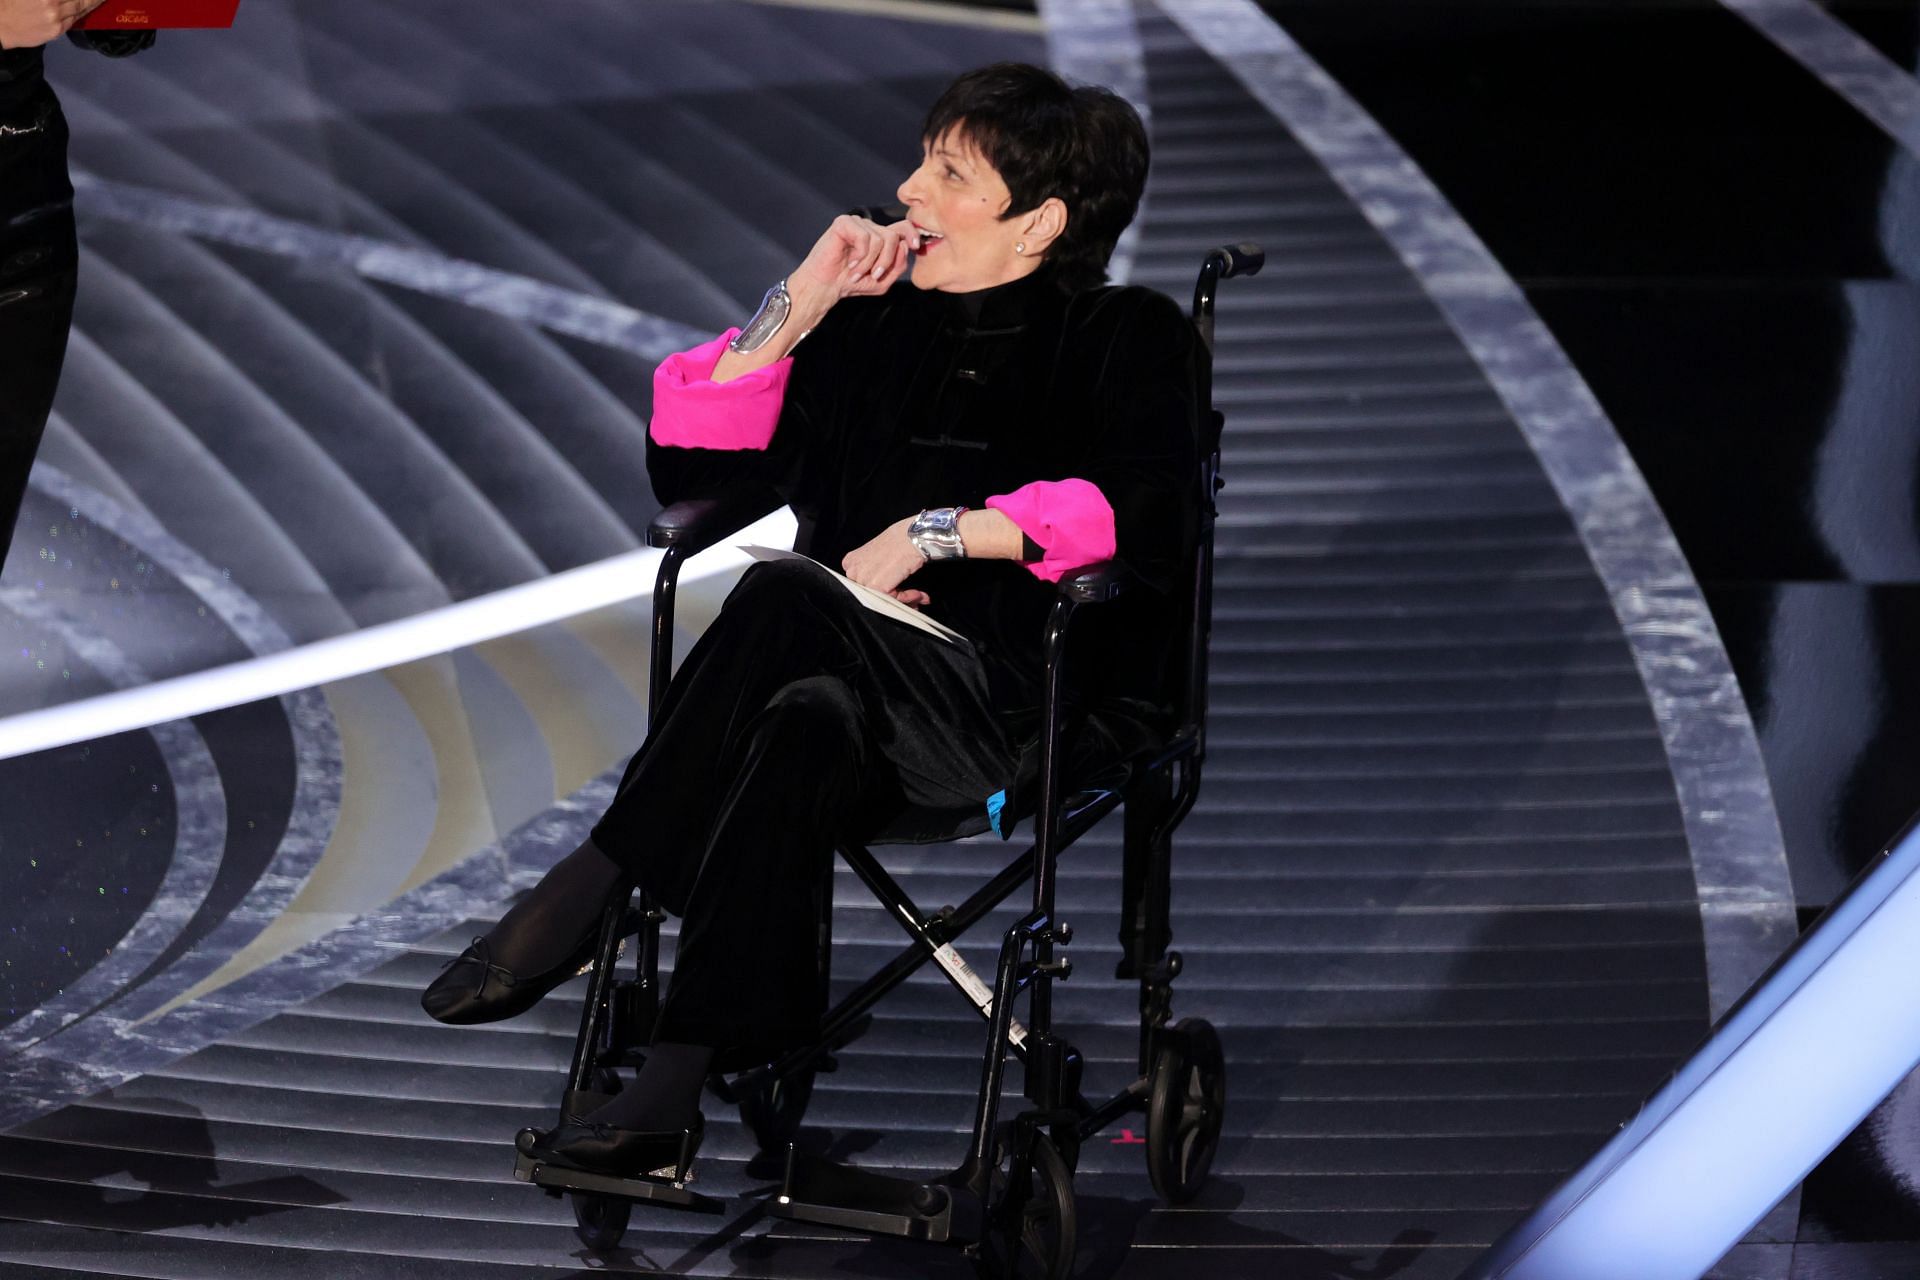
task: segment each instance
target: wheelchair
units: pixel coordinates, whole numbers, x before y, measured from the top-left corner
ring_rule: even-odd
[[[782,1186],[766,1210],[772,1217],[958,1247],[985,1277],[1069,1276],[1075,1255],[1073,1171],[1082,1142],[1124,1117],[1144,1112],[1145,1153],[1151,1186],[1170,1204],[1191,1201],[1204,1183],[1220,1137],[1226,1100],[1226,1070],[1219,1036],[1201,1017],[1172,1020],[1172,985],[1183,964],[1170,930],[1171,836],[1196,802],[1204,759],[1214,531],[1223,415],[1211,405],[1215,293],[1219,280],[1258,272],[1265,259],[1259,246],[1243,244],[1208,251],[1196,281],[1191,316],[1203,347],[1196,368],[1202,516],[1185,600],[1187,615],[1172,734],[1124,764],[1122,780],[1066,793],[1062,672],[1073,614],[1115,599],[1130,586],[1124,565],[1109,560],[1063,575],[1046,625],[1038,798],[1032,845],[958,906],[924,912],[864,845],[844,843],[837,852],[909,936],[905,949],[824,1013],[813,1041],[742,1073],[710,1076],[707,1090],[737,1109],[762,1150],[783,1159]],[[967,1152],[954,1169],[911,1180],[830,1162],[795,1143],[817,1074],[838,1067],[833,1055],[867,1030],[874,1005],[931,960],[988,1026]],[[1054,913],[1057,855],[1113,810],[1124,806],[1120,979],[1139,982],[1137,1076],[1108,1099],[1091,1102],[1082,1091],[1083,1057],[1053,1024],[1053,983],[1070,975],[1071,928]],[[619,1091],[618,1068],[642,1062],[659,1004],[660,909],[630,885],[616,891],[603,915],[561,1113],[582,1115]],[[670,679],[676,587],[684,561],[781,505],[761,490],[680,502],[654,518],[648,542],[664,551],[655,586],[649,706],[657,709]],[[552,1165],[517,1151],[516,1177],[572,1200],[579,1239],[591,1249],[617,1248],[636,1201],[712,1214],[725,1203],[678,1182],[604,1176]],[[953,942],[1030,880],[1033,906],[1003,934],[991,985],[968,966]],[[1002,1120],[1008,1057],[1022,1065],[1025,1108]],[[825,1007],[832,894],[829,871],[818,938]],[[630,978],[615,971],[627,938],[637,939]],[[1014,1015],[1021,994],[1029,999],[1024,1021]]]

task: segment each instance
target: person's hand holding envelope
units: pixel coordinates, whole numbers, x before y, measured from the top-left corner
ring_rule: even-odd
[[[44,46],[67,31],[98,7],[103,0],[0,0],[0,50]]]

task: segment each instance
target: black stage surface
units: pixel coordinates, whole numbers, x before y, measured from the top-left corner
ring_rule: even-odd
[[[1897,0],[1821,5],[1832,20],[1783,28],[1743,22],[1741,4],[1606,5],[1518,4],[1337,6],[1265,0],[1265,7],[1389,129],[1502,259],[1591,385],[1657,496],[1702,587],[1754,715],[1803,920],[1826,905],[1920,804],[1920,693],[1910,656],[1920,644],[1920,292],[1920,133],[1888,129],[1873,105],[1911,95],[1920,66],[1920,5]],[[1910,1192],[1919,1160],[1911,1082],[1807,1182],[1795,1276],[1920,1274],[1920,1210]],[[1845,52],[1851,35],[1879,54],[1842,85],[1815,75],[1828,48]]]

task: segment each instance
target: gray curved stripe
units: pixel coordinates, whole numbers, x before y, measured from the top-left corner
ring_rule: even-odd
[[[325,74],[355,85],[357,110],[383,117],[388,132],[515,224],[522,234],[537,234],[609,290],[629,296],[670,300],[710,325],[724,325],[737,316],[741,301],[706,269],[634,222],[538,149],[518,144],[489,123],[488,113],[446,114],[447,93],[429,92],[419,79],[438,72],[435,59],[405,59],[397,67],[378,60],[359,29],[340,36],[319,30],[312,21],[331,12],[323,7],[310,14],[302,29],[302,43],[311,62]],[[430,27],[417,37],[425,42],[444,38]],[[501,78],[496,64],[483,72],[491,83]]]
[[[757,15],[752,27],[737,23],[738,16],[714,5],[718,20],[729,23],[734,51],[748,57],[776,49],[782,72],[771,76],[765,64],[752,69],[758,80],[776,79],[823,80],[835,87],[837,101],[851,102],[859,112],[875,112],[875,118],[917,120],[930,104],[909,96],[897,85],[874,76],[869,68],[847,54],[844,45],[827,40],[824,24],[835,16],[828,12],[804,13],[775,9]],[[914,71],[878,54],[878,45],[891,42],[890,24],[864,21],[847,14],[846,21],[857,25],[860,57],[888,67],[897,75],[911,75]]]
[[[555,111],[509,115],[488,127],[504,148],[542,158],[555,172],[567,173],[569,185],[623,221],[639,245],[671,256],[689,273],[732,300],[742,272],[762,290],[768,272],[780,274],[792,266],[787,249],[740,211],[740,200],[721,198],[688,180],[631,140],[631,134],[612,129],[573,103],[560,103]],[[422,72],[438,68],[439,60],[424,67],[408,46],[436,40],[447,62],[456,66],[456,50],[464,43],[467,66],[485,62],[488,76],[502,92],[535,100],[553,83],[527,74],[518,61],[501,64],[479,40],[479,30],[458,24],[450,28],[395,7],[383,15],[396,39],[375,43],[357,42],[357,51],[410,69],[416,81]],[[590,164],[576,164],[571,153],[576,148],[593,156]],[[322,9],[309,16],[311,21],[339,11]],[[442,101],[434,83],[419,86]],[[348,16],[349,31],[357,20]]]
[[[128,509],[151,517],[152,512],[90,439],[82,436],[57,406],[49,416],[45,434],[35,456],[59,467],[73,477],[112,498]],[[68,351],[65,364],[66,379],[74,379],[79,332],[70,330]]]
[[[1721,1015],[1797,934],[1794,901],[1779,824],[1753,726],[1711,614],[1663,515],[1599,403],[1519,289],[1431,181],[1356,102],[1251,0],[1159,0],[1163,11],[1218,60],[1312,152],[1415,274],[1485,372],[1529,443],[1574,521],[1627,638],[1665,744],[1692,856],[1705,938],[1712,1014]]]
[[[787,151],[760,151],[738,134],[739,112],[727,109],[727,119],[716,119],[705,94],[669,94],[650,100],[647,107],[658,127],[648,146],[671,163],[677,148],[699,151],[698,171],[685,173],[713,201],[737,202],[742,191],[751,191],[758,207],[786,212],[813,208],[833,210],[864,201],[819,182],[821,149],[797,132],[789,135]],[[497,31],[521,42],[517,69],[544,87],[568,82],[588,98],[627,99],[637,86],[655,83],[641,57],[665,58],[685,69],[689,47],[669,45],[670,29],[651,29],[647,49],[617,39],[582,43],[535,8],[510,6],[488,14]],[[781,125],[832,131],[832,127],[771,84],[755,84],[754,90],[778,99]],[[859,139],[835,130],[835,141],[824,153],[836,159],[865,154],[878,167],[888,162]],[[715,66],[732,67],[717,60],[720,50],[702,49],[697,53],[716,59]]]
[[[85,213],[281,255],[332,263],[374,280],[453,300],[556,332],[629,352],[654,362],[710,337],[711,333],[607,300],[521,275],[372,237],[334,231],[260,212],[155,190],[77,169],[72,176]]]
[[[195,46],[196,71],[208,83],[217,85],[230,110],[245,119],[284,120],[290,113],[298,119],[325,119],[323,163],[340,186],[366,193],[416,232],[407,239],[422,238],[438,243],[459,241],[485,250],[468,256],[505,264],[518,274],[553,282],[593,298],[607,297],[599,282],[460,184],[458,177],[315,96],[307,85],[289,81],[280,62],[248,57],[246,41],[237,36]],[[114,171],[100,176],[212,201],[219,206],[275,205],[276,193],[247,190],[247,197],[201,191],[212,181],[150,136],[131,154],[113,152]],[[185,169],[192,180],[188,185],[146,177],[149,148],[174,161],[172,169]],[[84,133],[76,131],[75,153],[82,169],[94,148]],[[120,132],[125,128],[109,117],[106,127]],[[249,174],[232,179],[247,185]]]
[[[256,655],[275,652],[291,647],[291,640],[276,620],[224,572],[169,533],[151,517],[128,509],[41,460],[30,475],[30,488],[66,504],[92,522],[135,547],[187,587]]]
[[[17,1052],[59,1031],[118,993],[172,945],[201,906],[217,876],[226,848],[226,797],[215,760],[191,720],[152,725],[147,731],[162,756],[172,787],[176,817],[175,843],[166,869],[148,906],[100,961],[20,1019],[0,1029],[0,1054]],[[63,643],[118,690],[146,683],[149,675],[110,640],[60,610],[49,594],[18,587],[0,588],[0,606],[59,636]]]
[[[271,395],[302,431],[406,538],[436,585],[463,584],[468,591],[539,576],[546,569],[514,528],[438,445],[282,302],[232,263],[187,237],[139,237],[117,228],[92,235],[91,242],[155,295],[170,294],[170,308],[204,337],[224,339],[214,348],[225,368]],[[284,502],[300,488],[274,476],[273,498]],[[432,503],[433,527],[423,527],[417,515],[421,501]]]
[[[333,829],[340,806],[343,760],[338,728],[320,691],[304,690],[280,698],[294,746],[295,776],[287,827],[269,865],[243,901],[183,957],[115,1003],[110,1012],[98,1012],[47,1037],[9,1064],[9,1088],[23,1098],[51,1088],[71,1097],[111,1084],[116,1062],[170,1047],[162,1032],[134,1025],[137,1019],[208,976],[280,914],[316,866]],[[90,521],[133,546],[190,590],[256,655],[289,649],[289,637],[262,607],[211,564],[148,517],[130,511],[43,462],[32,470],[31,488],[82,513]]]
[[[350,305],[360,312],[354,323],[372,326],[390,355],[410,367],[408,373],[391,375],[395,385],[431,375],[433,386],[406,396],[397,385],[388,388],[415,429],[444,452],[550,570],[593,561],[636,548],[638,539],[596,489],[495,386],[453,352],[436,333],[394,303],[389,295],[353,280],[343,286],[355,293]]]
[[[70,168],[84,168],[81,158],[89,151],[98,151],[118,171],[135,181],[181,193],[186,197],[229,203],[242,199],[232,188],[172,151],[163,142],[144,138],[139,146],[128,146],[123,143],[129,129],[125,121],[76,86],[64,83],[60,87],[62,106],[71,130]],[[101,139],[114,145],[102,146]]]
[[[709,333],[586,294],[435,253],[317,227],[247,209],[233,208],[111,181],[81,170],[72,176],[85,213],[285,256],[331,263],[371,279],[456,301],[513,319],[655,360],[712,337]]]
[[[346,176],[322,170],[314,161],[245,122],[226,101],[210,102],[145,66],[130,66],[131,76],[115,76],[116,102],[136,114],[154,113],[179,126],[168,131],[169,145],[144,140],[137,154],[140,165],[164,165],[165,186],[219,192],[218,208],[238,208],[254,203],[270,203],[285,207],[326,207],[387,243],[418,248],[420,237],[346,182]],[[187,153],[208,136],[223,140],[217,157],[202,158]],[[635,426],[625,446],[644,441],[644,428]],[[232,81],[203,77],[231,94]],[[576,380],[594,383],[569,362]],[[528,333],[524,342],[546,344],[546,340]],[[539,449],[551,448],[544,437],[534,437]],[[88,103],[87,109],[97,116],[101,109]],[[267,576],[254,581],[281,581]]]
[[[1133,105],[1151,130],[1152,121],[1144,52],[1132,0],[1039,0],[1039,11],[1044,22],[1049,61],[1055,71],[1069,80],[1108,87]],[[1144,196],[1139,213],[1117,243],[1107,272],[1114,283],[1125,284],[1131,276],[1148,210]]]
[[[626,81],[647,80],[653,64],[662,63],[681,72],[686,80],[713,87],[692,96],[692,109],[700,109],[701,100],[724,94],[727,99],[750,93],[758,102],[772,103],[784,146],[817,166],[827,161],[839,165],[843,173],[857,172],[868,166],[882,174],[896,170],[902,158],[886,155],[797,96],[793,90],[806,87],[806,80],[785,68],[775,71],[752,64],[751,51],[726,42],[698,40],[680,29],[689,13],[684,7],[673,22],[647,32],[648,42],[640,49],[619,48],[623,56],[631,55]],[[590,22],[605,23],[630,19],[634,9],[624,0],[580,0],[594,8]],[[835,192],[834,204],[870,203],[867,192]],[[732,121],[737,132],[753,121]],[[871,198],[889,194],[890,187]],[[590,56],[591,48],[578,56]]]
[[[327,221],[353,227],[392,243],[424,244],[410,228],[319,160],[295,149],[291,142],[246,120],[232,109],[235,85],[231,77],[183,75],[130,58],[112,68],[112,111],[89,101],[90,111],[118,122],[136,118],[148,124],[135,151],[101,157],[129,165],[170,170],[186,181],[144,179],[123,171],[105,175],[233,205],[257,204],[286,209],[327,211]],[[79,151],[94,150],[82,126]],[[63,80],[62,101],[71,101],[73,92]],[[164,129],[147,122],[165,120]]]
[[[551,279],[556,295],[607,307],[627,318],[640,314],[608,302],[591,278],[422,158],[313,98],[304,86],[284,84],[273,66],[248,56],[246,42],[221,40],[194,50],[209,68],[202,80],[219,88],[219,102],[205,105],[235,122],[232,128],[261,137],[252,121],[281,119],[291,98],[304,114],[327,117],[330,143],[319,162],[290,152],[297,164],[313,169],[352,211],[361,211],[362,234],[388,249],[418,249],[425,261],[447,264],[455,259],[422,245],[451,236],[469,243],[484,241],[488,258],[519,269],[498,271],[499,278],[538,284]],[[558,344],[539,333],[516,327],[513,332],[529,354],[568,385],[566,423],[548,423],[549,432],[587,432],[598,446],[573,452],[585,460],[644,446],[645,428],[626,406]],[[650,359],[711,335],[690,330],[652,345],[608,340],[604,327],[547,323],[546,328],[633,351]],[[253,204],[296,208],[307,207],[281,187],[254,182],[250,171],[231,175],[231,181],[245,185],[245,196],[215,203],[223,209]],[[479,306],[502,292],[491,287],[479,297],[454,296],[453,300]],[[414,222],[431,221],[431,228],[410,227],[375,198],[392,204]],[[541,323],[522,309],[507,308],[505,315],[516,322]],[[576,43],[571,51],[576,61],[587,52]],[[575,468],[588,475],[592,469],[583,462]],[[543,393],[555,379],[542,378]],[[360,274],[383,278],[377,270]]]
[[[1723,4],[1830,87],[1907,150],[1920,156],[1920,81],[1824,9],[1806,0],[1719,0]]]
[[[352,584],[364,594],[376,586],[380,593],[359,603],[358,612],[380,617],[447,602],[445,587],[387,515],[287,412],[190,324],[136,280],[99,255],[88,254],[89,287],[79,297],[76,319],[116,351],[136,379],[150,385],[166,383],[166,402],[209,451],[262,501],[274,497],[288,475],[299,475],[302,485],[291,501],[281,491],[274,517],[328,582]],[[341,529],[352,530],[352,538],[339,537]]]
[[[358,492],[346,496],[360,499],[363,519],[351,523],[363,536],[387,542],[374,557],[361,557],[379,567],[372,573],[349,573],[346,578],[358,584],[386,582],[389,575],[417,567],[415,583],[426,588],[429,599],[445,597],[440,576],[426,562],[396,528],[392,528],[385,512],[365,495]],[[538,561],[483,499],[460,476],[453,483],[454,499],[470,511],[484,509],[479,525],[493,536],[495,545],[477,553],[487,567],[502,564],[518,568],[522,574],[539,571]],[[196,163],[158,144],[144,143],[137,151],[139,165],[160,167],[169,182],[180,182],[195,190],[217,192],[224,201],[237,202],[244,198],[225,182]],[[282,435],[295,451],[321,455],[328,463],[317,471],[302,469],[301,475],[326,475],[337,470],[341,484],[356,490],[368,487],[357,478],[333,466],[333,454],[322,454],[306,436],[325,434],[295,429],[292,436]],[[127,255],[138,270],[153,265],[164,268],[170,251],[199,254],[197,247],[190,250],[162,242]],[[244,294],[242,305],[264,297],[254,286],[217,259],[201,258],[211,269],[215,280],[237,283]],[[213,356],[212,363],[224,364],[224,371],[253,390],[260,389],[240,369],[235,355],[202,343],[197,354]],[[364,402],[338,417],[357,423],[368,417],[391,422],[396,416],[391,405],[377,398],[371,408]],[[75,104],[74,118],[80,127],[100,129],[102,120],[112,120],[102,108],[81,98]],[[177,95],[148,93],[147,98],[157,98],[166,104],[168,117],[182,115]],[[434,450],[427,463],[441,472],[457,474],[457,470]],[[296,366],[338,375],[341,371],[337,364],[307,362]],[[298,326],[269,324],[268,331],[286,338]],[[278,589],[297,583],[298,577],[277,578],[267,579]],[[202,110],[191,110],[185,113],[193,123],[204,125]],[[248,417],[249,422],[276,422],[286,414],[256,418]],[[202,417],[195,424],[202,431],[219,429]],[[361,380],[347,370],[346,385],[361,387]],[[301,331],[293,335],[293,341],[312,343],[312,337]],[[328,537],[328,545],[336,550],[347,545]],[[143,99],[138,105],[155,111],[156,103]],[[411,444],[414,435],[409,422],[403,430]],[[412,594],[404,590],[392,593],[401,600]],[[400,554],[396,557],[392,542],[401,543]],[[93,247],[98,249],[101,237],[95,234]],[[125,277],[140,287],[130,271]],[[311,553],[312,541],[302,550]],[[391,542],[380,536],[391,532]],[[88,308],[83,294],[83,315]],[[275,497],[286,497],[284,489]],[[330,519],[328,533],[335,527]]]
[[[393,290],[386,299],[431,330],[437,340],[469,367],[486,371],[487,380],[526,418],[539,423],[543,436],[631,530],[643,529],[658,507],[641,468],[606,467],[606,458],[639,458],[645,451],[646,423],[603,382],[592,376],[562,341],[541,330],[427,295]]]
[[[279,625],[292,628],[296,639],[316,639],[353,628],[353,620],[334,598],[324,577],[250,491],[172,411],[89,336],[82,326],[72,330],[58,406],[86,425],[85,445],[116,470],[139,475],[146,498],[131,504],[109,490],[106,494],[174,533],[184,544],[220,547],[236,581],[271,583],[284,602],[276,615]],[[83,251],[83,271],[95,283],[93,254]],[[58,464],[58,457],[42,452],[41,458]],[[86,476],[70,472],[72,478],[86,482]]]

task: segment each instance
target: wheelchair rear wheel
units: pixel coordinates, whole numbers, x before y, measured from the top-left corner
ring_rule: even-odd
[[[574,1191],[570,1197],[576,1221],[576,1235],[589,1249],[610,1250],[618,1247],[628,1227],[632,1205],[630,1201],[619,1197]]]
[[[1004,1182],[997,1174],[998,1199],[989,1208],[987,1230],[975,1258],[977,1272],[985,1280],[1065,1280],[1072,1271],[1077,1241],[1077,1222],[1071,1171],[1048,1137],[1036,1133],[1026,1159],[1013,1158]]]
[[[1168,1203],[1188,1203],[1203,1185],[1218,1145],[1226,1101],[1226,1082],[1223,1055],[1217,1031],[1204,1019],[1190,1018],[1175,1024],[1158,1054],[1153,1071],[1146,1129],[1146,1152],[1152,1186]]]
[[[769,1088],[743,1097],[739,1104],[740,1114],[762,1151],[775,1152],[782,1150],[797,1137],[809,1103],[816,1073],[814,1068],[809,1067],[787,1078],[774,1082]]]

